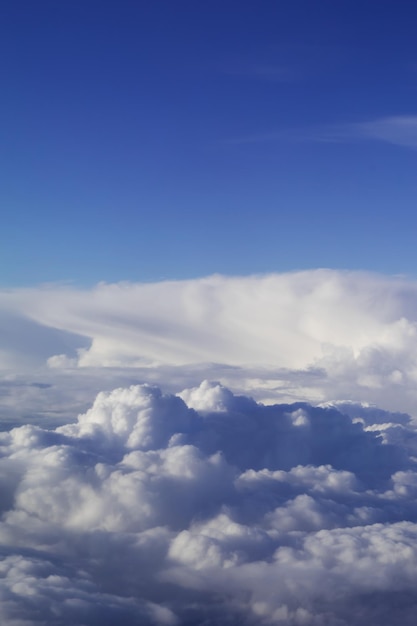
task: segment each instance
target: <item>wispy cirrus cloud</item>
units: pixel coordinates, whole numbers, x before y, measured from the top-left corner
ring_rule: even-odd
[[[324,125],[302,128],[286,128],[278,130],[267,131],[231,139],[227,142],[231,144],[287,142],[344,143],[353,143],[365,141],[377,141],[412,149],[417,149],[417,115],[399,115],[377,118],[367,121],[333,125]]]
[[[400,115],[396,116],[379,118],[370,121],[352,125],[352,130],[357,132],[358,136],[362,138],[386,142],[396,145],[416,149],[417,147],[417,115]]]

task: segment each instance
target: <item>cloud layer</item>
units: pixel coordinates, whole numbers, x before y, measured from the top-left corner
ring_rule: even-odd
[[[64,286],[14,290],[0,293],[0,310],[5,320],[3,349],[0,358],[3,368],[19,372],[49,363],[51,369],[92,376],[94,371],[112,368],[126,373],[125,385],[135,375],[137,380],[162,383],[175,378],[178,383],[173,391],[195,384],[205,377],[217,379],[239,392],[251,393],[264,402],[303,399],[316,402],[348,400],[373,402],[391,410],[403,410],[413,413],[416,402],[417,362],[417,282],[365,273],[317,270],[294,273],[234,278],[217,276],[194,280],[148,284],[101,284],[89,290],[76,290]],[[51,373],[42,375],[43,382],[54,385],[56,381]]]
[[[74,422],[49,430],[28,424],[0,434],[1,544],[4,557],[0,564],[1,622],[7,626],[97,624],[220,624],[351,625],[412,623],[416,608],[415,578],[417,574],[417,466],[417,433],[408,416],[348,404],[346,412],[304,404],[264,406],[245,396],[237,396],[219,384],[205,382],[178,395],[163,394],[157,386],[139,385],[99,393],[92,406]]]

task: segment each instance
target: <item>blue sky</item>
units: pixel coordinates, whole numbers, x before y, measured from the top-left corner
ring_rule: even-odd
[[[31,2],[25,0],[3,4],[0,25],[2,96],[0,106],[2,120],[0,162],[3,216],[0,238],[0,285],[16,286],[63,280],[86,286],[98,281],[180,279],[216,273],[243,274],[321,267],[373,270],[393,274],[417,274],[415,250],[417,169],[417,42],[415,36],[417,8],[414,2],[318,1],[208,2],[156,0],[152,2],[87,0]]]

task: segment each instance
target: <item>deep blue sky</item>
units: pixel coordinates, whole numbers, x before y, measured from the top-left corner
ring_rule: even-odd
[[[319,267],[364,269],[416,275],[417,109],[417,5],[414,1],[328,0],[255,1],[137,0],[5,0],[0,11],[1,122],[0,153],[2,224],[0,232],[0,284],[11,286],[65,280],[87,285],[100,280],[151,280],[192,277],[212,273],[241,274]]]

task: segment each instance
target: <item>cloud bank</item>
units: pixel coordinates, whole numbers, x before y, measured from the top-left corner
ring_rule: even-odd
[[[1,542],[3,555],[0,564],[0,621],[7,626],[120,624],[204,625],[349,625],[414,623],[416,607],[417,543],[417,433],[409,416],[348,404],[345,411],[300,403],[265,406],[246,396],[237,396],[220,384],[205,382],[178,395],[164,394],[157,386],[137,385],[99,393],[91,407],[72,422],[51,430],[28,424],[0,434]]]
[[[49,374],[42,373],[42,381],[53,386],[64,370],[73,376],[92,378],[95,371],[100,381],[113,368],[112,388],[115,375],[127,374],[122,384],[138,381],[164,384],[172,380],[172,391],[195,385],[204,378],[216,379],[240,393],[249,393],[264,402],[299,400],[322,402],[346,400],[376,403],[383,408],[413,412],[416,404],[417,362],[417,283],[411,280],[364,273],[318,270],[295,273],[245,277],[213,276],[201,279],[144,284],[103,284],[84,290],[53,286],[0,292],[0,313],[6,321],[0,363],[6,371],[20,372],[49,364]],[[96,393],[102,388],[96,382],[90,385]]]

